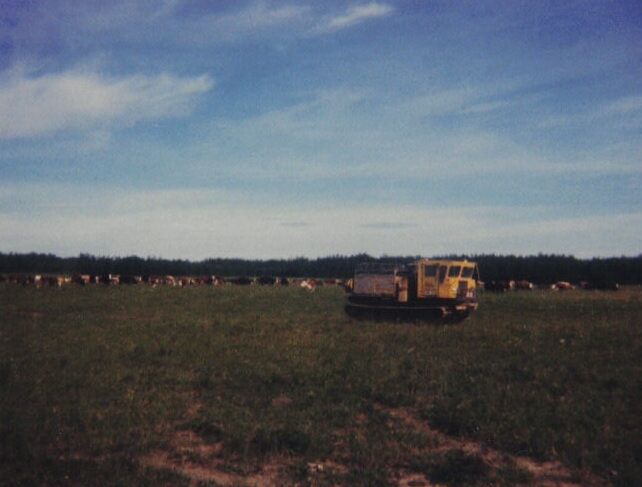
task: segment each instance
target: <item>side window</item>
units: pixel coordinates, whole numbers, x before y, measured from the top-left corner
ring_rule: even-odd
[[[449,270],[448,275],[449,277],[454,278],[459,277],[460,272],[461,270],[461,266],[451,266]]]
[[[435,277],[437,274],[437,265],[429,265],[424,267],[424,276],[427,277]]]

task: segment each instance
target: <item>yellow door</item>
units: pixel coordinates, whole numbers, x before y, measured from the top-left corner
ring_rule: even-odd
[[[438,262],[425,261],[420,265],[418,267],[418,287],[417,294],[419,298],[437,297],[439,288],[439,269],[440,267]]]
[[[449,273],[449,267],[445,264],[441,264],[439,267],[438,295],[438,297],[443,298],[448,298],[452,297],[450,288],[451,280]]]
[[[432,262],[424,266],[424,283],[425,297],[436,297],[444,299],[453,299],[457,297],[458,293],[459,278],[462,267],[458,262]]]

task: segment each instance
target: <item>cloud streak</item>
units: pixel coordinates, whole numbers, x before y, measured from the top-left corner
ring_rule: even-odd
[[[319,31],[324,31],[329,32],[348,28],[372,19],[383,17],[389,15],[393,9],[391,5],[373,2],[365,5],[358,5],[350,7],[344,14],[330,18],[327,22],[320,27]]]
[[[192,110],[197,98],[212,89],[214,82],[208,75],[194,77],[178,77],[166,74],[152,76],[134,75],[117,78],[105,78],[95,73],[74,70],[31,77],[22,70],[17,70],[3,76],[0,80],[0,139],[9,139],[41,136],[68,129],[79,130],[119,126],[130,126],[138,122],[185,116]]]

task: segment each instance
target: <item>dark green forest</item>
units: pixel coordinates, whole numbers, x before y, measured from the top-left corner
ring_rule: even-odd
[[[181,276],[215,275],[225,277],[248,276],[271,276],[337,278],[351,277],[356,264],[366,261],[393,262],[410,262],[418,256],[388,256],[376,257],[366,254],[348,256],[336,255],[312,259],[301,257],[286,259],[252,260],[224,258],[211,258],[196,262],[185,260],[171,260],[153,257],[142,258],[137,256],[118,257],[81,254],[76,257],[60,257],[52,254],[32,253],[0,253],[0,274],[24,273],[93,274],[149,275],[153,274]],[[642,284],[642,253],[636,257],[622,257],[579,259],[569,255],[553,255],[541,254],[529,256],[483,254],[479,255],[452,255],[431,257],[466,258],[477,262],[482,280],[486,281],[506,279],[527,280],[537,284],[546,284],[561,280],[573,282],[585,281],[604,282],[616,282],[622,285]]]

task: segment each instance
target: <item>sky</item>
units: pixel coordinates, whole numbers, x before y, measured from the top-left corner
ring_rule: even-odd
[[[513,255],[562,254],[585,258],[642,255],[642,4],[637,0],[374,0],[153,0],[3,0],[0,6],[0,253],[44,252],[59,255],[132,256],[198,260],[210,258],[281,259],[343,255]]]

